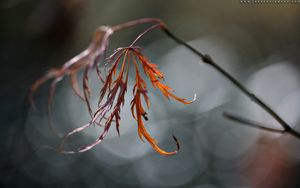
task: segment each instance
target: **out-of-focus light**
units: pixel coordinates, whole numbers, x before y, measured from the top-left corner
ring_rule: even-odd
[[[181,45],[170,50],[157,61],[161,67],[161,70],[166,74],[166,82],[176,90],[177,94],[185,98],[192,99],[194,94],[197,94],[197,99],[191,106],[183,106],[179,104],[173,104],[168,106],[168,108],[184,110],[188,108],[189,112],[193,112],[196,113],[208,111],[228,101],[229,90],[231,87],[230,83],[226,80],[210,66],[204,63],[196,56],[195,56]],[[213,59],[231,73],[235,60],[235,54],[230,50],[230,46],[225,42],[215,37],[211,36],[193,40],[188,43],[205,54],[214,54]],[[153,43],[150,49],[155,47],[159,48],[159,40],[155,46]]]
[[[295,117],[297,112],[293,111],[292,106],[290,108],[285,106],[284,104],[280,105],[286,97],[292,93],[300,89],[299,86],[299,74],[297,70],[291,63],[287,62],[279,62],[265,67],[254,73],[250,78],[247,85],[248,85],[252,92],[256,94],[260,98],[261,98],[275,110],[285,120],[290,123],[294,123],[297,118],[298,120],[299,116]],[[245,99],[245,97],[241,97],[241,102],[243,105],[243,109],[247,112],[243,115],[254,120],[271,126],[274,128],[282,129],[282,127],[268,114],[258,106],[254,103],[249,100]],[[270,136],[279,136],[280,134],[271,133]]]

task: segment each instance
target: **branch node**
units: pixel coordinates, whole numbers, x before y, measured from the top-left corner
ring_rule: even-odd
[[[204,54],[202,57],[202,61],[206,63],[211,64],[213,62],[211,56],[207,54]]]

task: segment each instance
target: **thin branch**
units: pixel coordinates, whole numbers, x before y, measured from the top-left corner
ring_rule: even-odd
[[[283,131],[284,133],[288,133],[293,136],[299,139],[300,139],[300,133],[299,133],[292,129],[290,125],[289,125],[270,107],[264,102],[260,99],[254,94],[249,91],[246,87],[220,66],[208,55],[204,54],[200,52],[190,45],[183,40],[179,38],[175,35],[166,27],[161,27],[165,34],[171,38],[178,43],[181,44],[191,51],[196,55],[200,57],[204,63],[211,65],[212,67],[226,78],[242,92],[251,100],[258,105],[268,113],[281,125],[284,130]],[[255,126],[252,123],[252,127],[260,127],[260,129],[262,129],[267,130],[268,128],[260,126],[255,125]],[[276,130],[272,129],[273,133]],[[249,120],[248,122],[247,120],[248,124],[249,126]]]
[[[271,132],[279,133],[284,134],[289,134],[299,139],[300,139],[300,134],[291,128],[291,129],[280,130],[278,129],[270,128],[270,126],[267,126],[261,123],[241,117],[232,113],[224,112],[223,115],[226,118],[232,121],[234,121],[246,126],[255,128],[266,131]]]
[[[242,124],[243,125],[250,127],[256,128],[262,130],[271,132],[280,133],[282,134],[286,132],[284,130],[274,129],[269,126],[262,124],[262,123],[247,119],[243,117],[241,117],[232,113],[224,112],[223,115],[226,118],[232,121],[234,121]]]

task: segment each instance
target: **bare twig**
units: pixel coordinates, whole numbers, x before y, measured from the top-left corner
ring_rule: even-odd
[[[249,91],[246,87],[220,66],[208,55],[200,52],[190,45],[183,40],[179,38],[175,35],[166,27],[162,27],[162,29],[165,33],[168,36],[174,40],[178,43],[181,44],[188,49],[201,58],[204,63],[208,64],[225,77],[252,101],[258,105],[268,113],[282,126],[283,130],[281,131],[273,129],[271,129],[255,124],[255,127],[252,120],[250,124],[250,120],[244,121],[238,121],[245,124],[252,125],[252,127],[254,127],[259,128],[263,130],[275,132],[287,133],[299,139],[300,139],[300,133],[299,133],[292,129],[290,125],[289,125],[269,106],[254,94]],[[241,118],[237,118],[237,116],[231,116],[227,113],[227,117],[232,120],[233,120],[237,121],[242,119]]]
[[[258,129],[267,131],[277,133],[283,133],[286,131],[277,129],[271,128],[268,126],[259,122],[258,122],[241,117],[232,113],[224,112],[223,115],[226,118],[230,120],[238,122],[244,125],[249,127],[253,127]]]
[[[272,128],[271,127],[261,123],[241,117],[232,113],[225,112],[224,111],[223,116],[228,119],[242,124],[243,125],[250,127],[251,127],[266,131],[271,132],[279,133],[284,134],[289,134],[299,139],[300,139],[300,134],[293,129],[285,129],[281,130]]]

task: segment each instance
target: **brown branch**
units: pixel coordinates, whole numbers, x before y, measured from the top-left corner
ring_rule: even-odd
[[[285,129],[281,130],[272,128],[261,123],[241,117],[232,113],[224,112],[223,115],[226,118],[232,121],[234,121],[246,126],[255,128],[266,131],[271,132],[283,134],[289,134],[299,139],[300,139],[300,134],[294,130],[292,129]]]
[[[197,50],[193,47],[191,46],[183,40],[179,38],[175,35],[166,27],[162,27],[162,29],[165,33],[168,36],[191,51],[196,55],[201,58],[203,62],[210,65],[211,66],[222,75],[227,79],[234,85],[252,101],[258,105],[268,113],[282,126],[283,130],[284,131],[279,131],[282,133],[287,133],[299,139],[300,139],[300,133],[299,133],[292,129],[290,125],[289,125],[269,106],[254,94],[248,90],[245,86],[226,71],[220,66],[208,55],[202,53]],[[271,129],[253,123],[253,121],[248,120],[246,121],[240,121],[240,122],[245,124],[250,125],[253,127],[259,128],[263,130],[266,130],[274,132],[280,132],[278,131],[280,130]],[[227,116],[228,118],[232,120],[234,119],[233,116],[229,116],[232,118],[229,118],[228,113]],[[237,119],[241,120],[240,118],[236,118],[236,116],[234,116],[236,121]]]
[[[243,125],[250,127],[253,127],[262,130],[277,133],[282,133],[280,134],[286,133],[284,132],[286,131],[277,129],[271,128],[268,126],[259,122],[247,119],[243,117],[236,115],[232,113],[224,112],[223,115],[226,118],[232,121],[234,121],[242,124]]]

